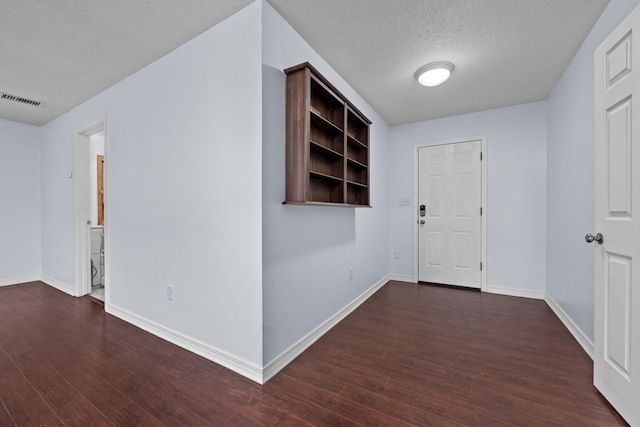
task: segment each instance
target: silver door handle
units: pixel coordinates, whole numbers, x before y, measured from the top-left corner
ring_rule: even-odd
[[[597,233],[595,236],[591,234],[587,234],[585,237],[585,239],[587,243],[591,243],[595,241],[600,244],[603,244],[604,238],[605,237],[601,234],[603,233]]]
[[[423,225],[424,225],[426,221],[423,219],[424,220],[420,220],[420,224]]]

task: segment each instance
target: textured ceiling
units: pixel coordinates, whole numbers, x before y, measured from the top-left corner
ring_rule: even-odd
[[[268,0],[317,51],[391,124],[400,124],[545,99],[548,95],[609,0]],[[0,0],[0,92],[44,102],[43,106],[35,107],[0,99],[0,118],[41,125],[66,112],[155,60],[249,4],[252,0]],[[415,70],[425,63],[439,60],[452,61],[456,67],[451,79],[439,88],[420,87],[413,77]]]
[[[340,74],[392,125],[443,117],[546,99],[607,4],[609,0],[292,0],[267,0],[315,49]],[[413,76],[419,66],[435,61],[450,61],[456,66],[450,81],[434,89],[419,86]]]
[[[0,118],[41,125],[66,112],[164,55],[243,8],[254,0],[0,0],[0,92],[20,97],[43,102],[43,106],[35,107],[0,98]]]

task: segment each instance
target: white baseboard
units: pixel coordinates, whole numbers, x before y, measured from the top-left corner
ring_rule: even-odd
[[[499,287],[493,286],[487,286],[487,292],[490,293],[511,296],[542,300],[545,298],[545,292],[541,291],[533,291],[524,289],[514,288]]]
[[[152,334],[225,367],[258,383],[263,385],[263,370],[258,366],[200,341],[165,327],[154,322],[111,304],[105,304],[105,311]]]
[[[28,276],[24,276],[5,279],[0,280],[0,287],[3,286],[7,286],[25,283],[29,282],[38,281],[40,280],[40,275],[32,275]]]
[[[339,311],[286,350],[266,365],[263,372],[263,378],[265,383],[274,376],[332,328],[347,316],[389,281],[390,276],[386,276],[379,281],[352,301]]]
[[[575,323],[559,305],[555,301],[552,297],[546,294],[544,300],[551,309],[561,321],[582,347],[592,360],[594,356],[594,344]]]
[[[394,274],[390,274],[388,280],[390,280],[403,282],[412,283],[416,283],[413,278],[413,276],[402,275]]]
[[[72,296],[76,296],[76,291],[75,286],[71,286],[57,280],[49,277],[45,275],[39,276],[39,280],[50,286],[55,288]]]

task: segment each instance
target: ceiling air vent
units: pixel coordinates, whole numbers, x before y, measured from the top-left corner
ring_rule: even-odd
[[[23,103],[35,106],[40,106],[42,103],[38,101],[31,100],[24,98],[4,93],[1,93],[1,94],[0,98],[9,100]]]

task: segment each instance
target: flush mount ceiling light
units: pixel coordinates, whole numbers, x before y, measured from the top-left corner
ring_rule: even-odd
[[[450,76],[454,68],[454,64],[444,61],[440,61],[427,64],[419,68],[414,75],[420,84],[429,87],[437,86],[445,82]]]

